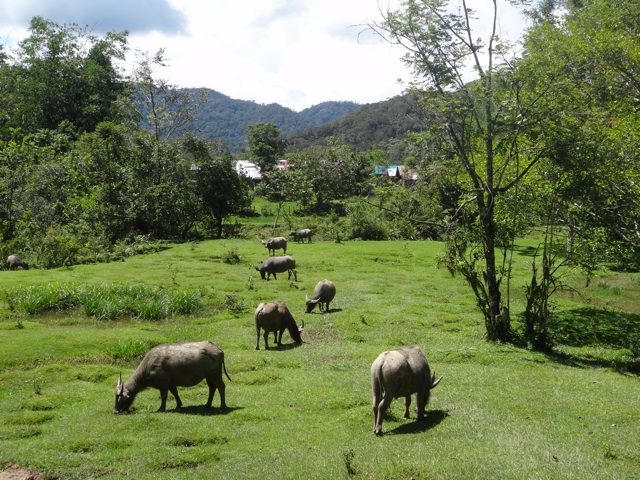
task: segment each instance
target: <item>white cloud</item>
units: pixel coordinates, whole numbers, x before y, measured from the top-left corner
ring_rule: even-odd
[[[403,88],[397,82],[398,78],[410,80],[410,72],[399,61],[404,51],[387,43],[357,26],[379,19],[380,7],[386,9],[388,0],[239,0],[233,2],[202,0],[59,0],[54,3],[49,0],[0,0],[0,35],[9,44],[25,37],[29,19],[36,14],[60,23],[76,23],[92,27],[99,31],[130,30],[130,47],[152,53],[163,47],[170,66],[157,72],[159,76],[181,87],[208,87],[231,97],[263,103],[276,103],[299,110],[324,101],[341,100],[368,103],[381,101],[401,93]],[[518,34],[522,21],[512,13],[500,21]],[[474,0],[482,8],[491,2]]]

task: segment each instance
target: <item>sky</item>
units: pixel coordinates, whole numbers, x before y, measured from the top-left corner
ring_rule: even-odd
[[[381,12],[398,0],[19,0],[0,0],[0,42],[8,49],[27,36],[30,19],[37,15],[60,24],[78,24],[98,35],[111,31],[129,31],[130,61],[134,60],[136,50],[152,54],[163,47],[168,66],[157,71],[156,76],[178,87],[210,88],[235,99],[254,101],[261,104],[277,103],[298,111],[326,101],[351,101],[363,104],[383,101],[402,93],[404,84],[411,80],[411,71],[399,60],[405,52],[401,47],[393,46],[362,26],[381,19]],[[517,40],[526,24],[521,15],[503,0],[498,0],[500,36],[513,41]],[[489,0],[469,0],[469,5],[477,11],[479,19],[488,18],[493,2]]]

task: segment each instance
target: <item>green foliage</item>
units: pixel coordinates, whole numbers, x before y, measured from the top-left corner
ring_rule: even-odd
[[[117,345],[108,347],[106,351],[107,355],[114,361],[128,361],[141,359],[149,350],[155,346],[153,342],[142,340],[133,339],[131,340],[127,340],[123,342],[118,341]]]
[[[379,210],[370,207],[362,203],[358,203],[349,208],[348,220],[350,231],[349,239],[374,240],[386,240],[389,238],[388,225],[384,220]]]
[[[118,62],[124,60],[127,47],[127,33],[108,33],[101,39],[78,25],[60,25],[37,16],[31,19],[28,37],[20,42],[3,73],[3,80],[11,86],[11,93],[3,98],[2,104],[9,120],[5,127],[21,129],[24,133],[34,133],[41,129],[56,130],[64,121],[76,132],[92,132],[101,121],[126,117],[127,112],[121,108],[120,97],[126,93],[126,84],[117,66]]]
[[[564,210],[555,220],[565,223],[572,233],[574,260],[590,270],[604,261],[616,264],[619,268],[640,269],[640,244],[637,240],[636,219],[640,210],[638,182],[640,171],[637,152],[638,134],[637,104],[640,92],[636,83],[628,81],[638,75],[638,24],[633,20],[639,13],[637,2],[599,1],[584,4],[552,22],[542,21],[528,32],[525,43],[526,55],[519,61],[518,78],[529,86],[522,92],[536,99],[543,88],[552,94],[538,105],[538,125],[530,134],[532,139],[543,144],[550,163],[546,170],[558,207]]]
[[[276,161],[282,158],[286,150],[286,142],[282,137],[280,131],[276,125],[264,122],[248,125],[246,134],[248,149],[262,172],[266,172],[275,168]]]
[[[334,201],[343,199],[363,193],[365,182],[371,178],[373,171],[373,165],[369,155],[353,152],[349,146],[335,138],[330,140],[326,146],[317,146],[291,153],[287,156],[292,168],[299,179],[294,188],[298,191],[297,198],[301,203],[303,209],[316,213],[322,213],[330,210]]]
[[[16,287],[3,292],[3,296],[11,308],[31,315],[35,315],[54,310],[68,310],[77,307],[82,307],[86,315],[100,320],[115,320],[123,318],[136,318],[146,320],[158,320],[167,318],[172,315],[186,315],[194,313],[202,309],[202,292],[192,291],[183,291],[167,292],[162,289],[139,285],[114,284],[88,285],[81,286],[62,284],[49,284],[42,286]]]

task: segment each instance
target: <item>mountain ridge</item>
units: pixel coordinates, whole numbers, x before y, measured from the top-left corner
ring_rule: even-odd
[[[297,112],[287,107],[282,106],[276,103],[260,104],[254,101],[234,99],[220,92],[208,88],[202,89],[189,88],[182,91],[193,94],[205,90],[207,101],[196,114],[196,120],[192,127],[198,134],[206,138],[213,138],[225,141],[232,152],[236,153],[241,151],[246,145],[244,136],[248,125],[262,122],[271,123],[277,126],[284,136],[295,132],[299,132],[331,122],[363,106],[355,102],[341,101],[326,101]]]

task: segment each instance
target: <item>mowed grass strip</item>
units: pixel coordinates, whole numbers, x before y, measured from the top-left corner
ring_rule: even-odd
[[[258,240],[226,240],[177,245],[167,250],[108,264],[87,265],[47,271],[0,272],[1,290],[72,284],[87,289],[100,285],[144,286],[171,294],[201,291],[202,306],[194,313],[151,320],[133,316],[106,321],[72,310],[29,314],[0,303],[0,466],[17,463],[59,478],[311,478],[414,479],[637,478],[640,474],[637,440],[640,436],[640,390],[633,354],[618,337],[634,331],[633,322],[622,322],[626,329],[607,327],[605,322],[637,315],[638,283],[635,276],[604,272],[587,287],[577,271],[568,276],[579,295],[561,295],[553,302],[562,335],[571,345],[558,345],[554,356],[484,341],[484,323],[467,286],[436,265],[443,246],[437,242],[367,242],[292,244],[287,252],[297,259],[299,282],[286,281],[286,274],[266,283],[255,269],[268,254]],[[161,402],[157,389],[139,393],[129,415],[112,415],[117,374],[127,379],[148,347],[159,343],[208,339],[223,347],[231,381],[226,381],[229,411],[205,410],[207,385],[179,389],[184,405],[182,412],[155,413]],[[374,437],[369,367],[380,352],[408,344],[420,345],[442,382],[432,393],[426,421],[402,420],[403,400],[395,400],[384,423],[384,437]],[[304,319],[303,345],[294,348],[287,332],[281,349],[255,351],[254,311],[259,302],[285,300],[299,325]],[[337,295],[328,314],[304,314],[304,298],[323,277],[336,283]],[[523,286],[528,282],[530,256],[516,255],[511,307],[515,329],[524,303]],[[583,335],[566,324],[574,321],[589,327]],[[593,326],[583,312],[597,312]],[[231,251],[240,262],[227,263]],[[176,405],[169,395],[168,410]]]

